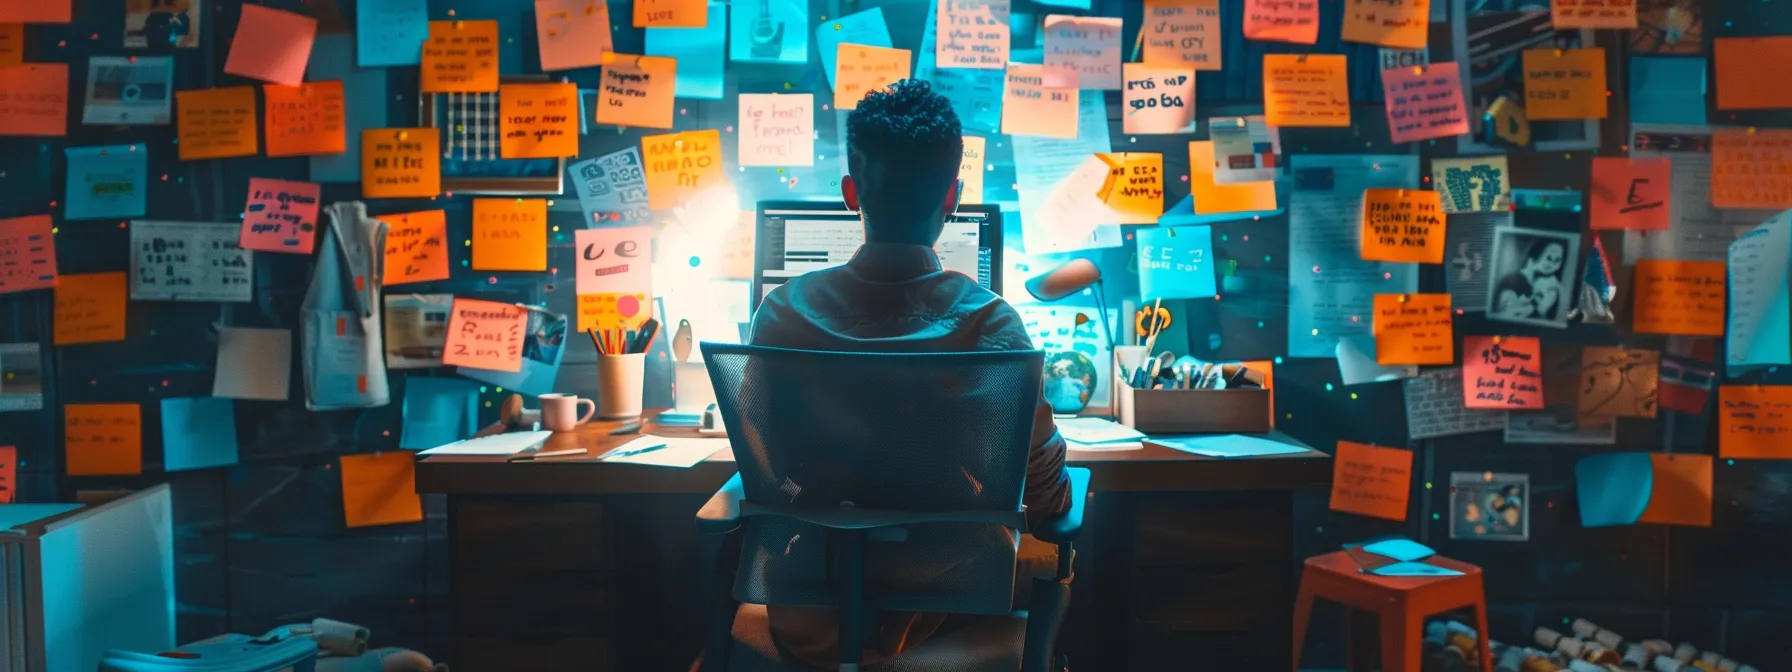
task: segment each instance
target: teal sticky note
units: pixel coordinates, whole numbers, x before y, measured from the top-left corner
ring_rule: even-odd
[[[1434,550],[1420,543],[1404,538],[1393,538],[1367,544],[1362,547],[1364,551],[1387,557],[1400,562],[1412,562],[1435,555]]]
[[[1632,56],[1629,63],[1629,80],[1630,122],[1635,123],[1702,125],[1707,124],[1707,60],[1700,57],[1674,57]]]
[[[317,182],[358,182],[361,178],[361,133],[364,129],[386,127],[387,71],[379,68],[357,67],[353,56],[354,37],[342,34],[320,35],[315,41],[308,65],[307,81],[341,80],[343,84],[346,152],[310,156],[311,180]]]
[[[429,36],[428,0],[358,0],[356,34],[358,42],[358,63],[364,67],[420,65],[421,47]]]
[[[148,187],[148,147],[142,144],[93,147],[77,147],[65,149],[68,163],[65,220],[81,220],[140,217],[146,215],[146,191]]]
[[[1137,231],[1137,257],[1141,297],[1148,299],[1206,299],[1214,297],[1217,292],[1212,251],[1211,228],[1207,226],[1178,227],[1144,227]]]
[[[839,44],[845,43],[892,48],[893,44],[881,7],[874,7],[870,9],[835,19],[824,21],[816,27],[816,44],[830,88],[834,87],[834,73]]]
[[[808,4],[807,0],[758,0],[738,5],[731,18],[730,29],[730,60],[744,62],[806,63],[808,59]]]
[[[161,403],[161,419],[163,443],[163,467],[165,471],[181,471],[233,465],[238,462],[238,447],[234,414],[234,402],[230,399],[210,397],[196,398],[164,398]]]
[[[1370,573],[1378,576],[1397,577],[1426,577],[1459,576],[1464,575],[1460,571],[1420,562],[1401,562],[1373,569]]]
[[[1653,466],[1649,452],[1624,452],[1593,455],[1582,459],[1575,465],[1576,493],[1583,527],[1634,525],[1645,510],[1652,494]]]
[[[708,6],[707,26],[696,28],[645,28],[645,51],[647,55],[671,57],[677,59],[675,97],[717,100],[724,96],[724,44],[727,32],[727,5],[711,2]]]
[[[477,413],[479,385],[471,381],[454,378],[409,377],[406,381],[402,410],[403,424],[399,447],[405,449],[428,449],[469,438],[477,431]]]

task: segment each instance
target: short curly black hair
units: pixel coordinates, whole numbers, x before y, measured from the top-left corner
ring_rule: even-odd
[[[868,213],[867,221],[898,223],[912,222],[938,208],[949,189],[956,181],[963,145],[961,122],[947,98],[933,91],[926,80],[903,79],[886,89],[867,93],[847,119],[848,166],[858,190],[862,210]]]

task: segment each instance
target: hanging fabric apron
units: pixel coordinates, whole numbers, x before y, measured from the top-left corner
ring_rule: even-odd
[[[381,327],[381,301],[386,223],[368,217],[361,201],[331,203],[326,212],[329,226],[318,253],[316,266],[303,302],[302,355],[307,407],[313,411],[377,407],[390,402]]]

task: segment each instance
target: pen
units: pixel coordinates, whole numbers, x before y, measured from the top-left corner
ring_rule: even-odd
[[[620,426],[609,432],[609,436],[617,436],[638,433],[642,427],[642,422],[638,419],[626,422]]]
[[[582,454],[587,451],[581,448],[576,448],[572,449],[567,449],[551,451],[524,452],[510,457],[507,461],[528,461],[542,458],[564,456]]]

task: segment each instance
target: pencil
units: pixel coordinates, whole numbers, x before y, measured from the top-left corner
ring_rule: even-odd
[[[587,330],[587,333],[593,343],[595,348],[599,354],[604,354],[604,348],[595,330]]]

